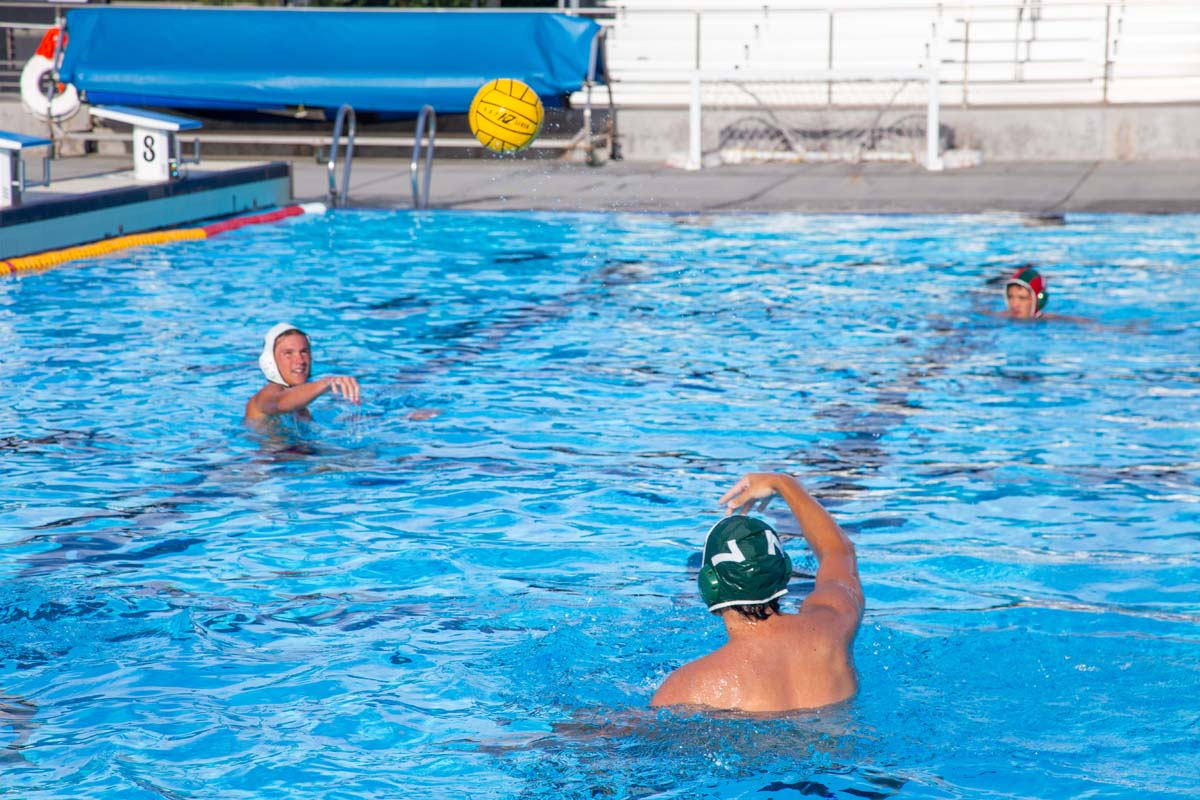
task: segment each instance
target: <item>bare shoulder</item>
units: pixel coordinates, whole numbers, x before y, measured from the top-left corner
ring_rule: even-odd
[[[678,706],[682,705],[705,706],[720,706],[719,697],[721,688],[727,681],[728,677],[716,662],[717,653],[714,653],[682,666],[670,674],[660,687],[651,700],[651,706]],[[726,680],[721,680],[724,674]]]
[[[250,421],[263,419],[270,415],[269,409],[273,404],[272,402],[284,388],[275,384],[269,383],[251,397],[245,406],[245,419]]]
[[[802,605],[799,613],[791,616],[800,633],[818,647],[823,643],[843,651],[855,637],[860,626],[864,608],[861,592],[856,587],[832,580],[819,591],[812,592]]]
[[[849,626],[844,616],[825,607],[815,607],[782,617],[788,626],[780,633],[794,646],[798,646],[796,652],[803,652],[807,657],[821,659],[846,653],[849,645],[856,633],[856,627]]]

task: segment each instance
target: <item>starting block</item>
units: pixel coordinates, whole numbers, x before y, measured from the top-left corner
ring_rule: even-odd
[[[180,175],[179,167],[183,163],[199,163],[199,142],[193,158],[186,160],[182,158],[177,134],[182,131],[199,129],[203,124],[192,119],[123,106],[93,106],[89,113],[96,118],[131,125],[133,129],[133,144],[132,149],[134,178],[139,181],[150,182],[165,182],[178,179]]]
[[[0,208],[7,208],[21,205],[23,191],[28,187],[49,185],[50,179],[50,156],[43,157],[43,180],[34,184],[26,181],[24,160],[22,156],[25,149],[36,147],[50,146],[54,143],[48,139],[3,131],[0,131]]]

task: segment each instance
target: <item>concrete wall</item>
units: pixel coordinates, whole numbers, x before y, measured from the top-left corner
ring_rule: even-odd
[[[942,122],[954,129],[956,146],[981,150],[985,159],[993,161],[1100,160],[1125,161],[1200,159],[1200,103],[1172,105],[1091,106],[1068,108],[1041,107],[992,109],[943,109]]]
[[[25,110],[19,100],[13,99],[0,100],[0,130],[33,136],[48,137],[48,128],[45,122],[37,120]]]
[[[942,109],[941,122],[952,130],[956,148],[981,150],[985,162],[1095,160],[1127,161],[1200,159],[1200,103],[1192,104],[1165,105]],[[639,108],[619,110],[618,119],[623,152],[626,159],[642,161],[663,161],[686,152],[688,145],[688,111],[682,108],[664,109]],[[778,111],[779,117],[790,124],[817,127],[837,126],[840,119],[853,126],[862,118],[862,112],[838,111],[784,111]],[[722,111],[706,115],[703,139],[705,151],[716,147],[719,128],[738,116],[738,112]]]

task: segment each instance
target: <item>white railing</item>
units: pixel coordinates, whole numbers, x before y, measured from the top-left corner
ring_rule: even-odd
[[[997,0],[993,2],[932,4],[927,1],[868,5],[858,0],[829,0],[821,5],[725,0],[616,0],[597,15],[608,28],[607,60],[618,108],[688,109],[687,156],[668,160],[691,169],[735,159],[786,160],[912,160],[936,170],[942,165],[940,120],[947,109],[986,106],[1075,105],[1162,102],[1200,102],[1200,0]]]
[[[609,28],[607,56],[611,74],[619,87],[618,106],[686,104],[687,91],[656,84],[652,73],[689,69],[754,72],[876,69],[882,72],[931,68],[936,58],[943,105],[1174,102],[1200,100],[1200,3],[1195,0],[1012,0],[966,4],[865,5],[833,0],[823,5],[736,3],[725,0],[625,0],[595,13]]]

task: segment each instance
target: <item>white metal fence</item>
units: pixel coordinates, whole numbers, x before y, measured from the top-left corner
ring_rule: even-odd
[[[881,72],[936,69],[943,106],[1175,102],[1200,102],[1200,2],[1193,0],[1012,0],[966,4],[857,4],[836,0],[820,5],[694,0],[625,0],[598,14],[608,26],[608,64],[618,88],[618,106],[682,105],[688,102],[688,89],[656,82],[654,72],[675,73],[687,69],[746,72],[873,70]]]
[[[941,110],[949,107],[1128,104],[1154,102],[1200,103],[1200,0],[996,0],[971,4],[877,3],[831,0],[822,5],[724,0],[626,0],[606,10],[607,56],[617,108],[688,108],[690,144],[683,165],[696,170],[711,159],[810,160],[904,159],[940,169],[943,132],[939,124]]]

